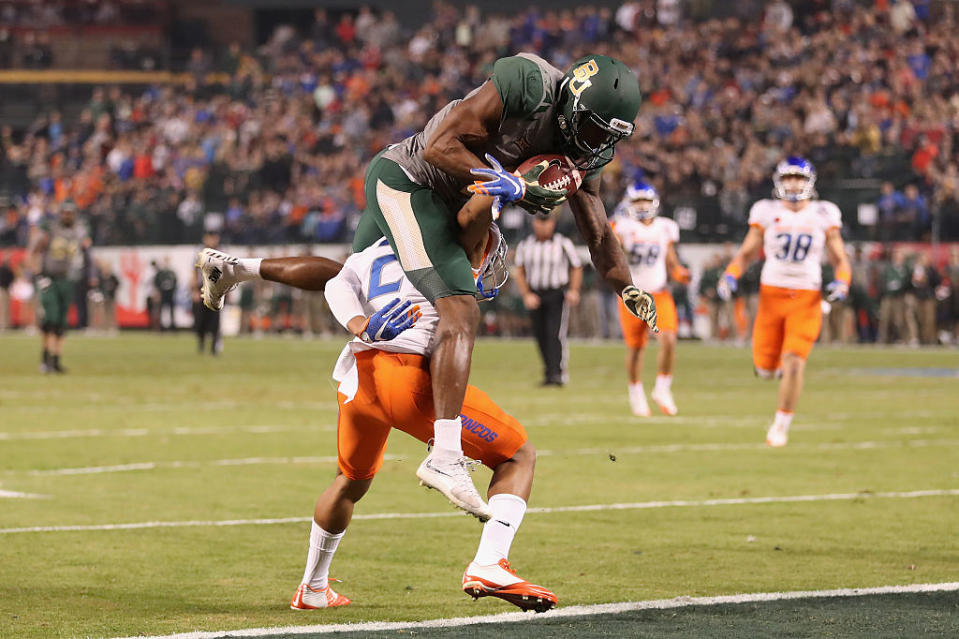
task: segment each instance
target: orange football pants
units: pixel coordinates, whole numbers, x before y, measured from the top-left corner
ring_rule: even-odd
[[[349,479],[360,480],[373,478],[382,465],[390,430],[395,427],[426,443],[433,437],[434,410],[429,361],[425,356],[373,350],[357,352],[358,390],[353,400],[347,403],[343,394],[337,393],[339,409],[337,439],[339,468]],[[462,439],[464,454],[492,468],[511,458],[528,438],[522,425],[493,402],[486,393],[473,386],[467,386],[461,418],[463,423]]]
[[[649,335],[649,330],[646,323],[629,312],[621,298],[619,304],[619,318],[625,343],[629,347],[635,349],[641,349],[648,343]],[[665,290],[657,293],[652,293],[657,311],[657,324],[661,333],[676,332],[678,327],[678,321],[676,307],[670,291]]]
[[[754,366],[758,369],[773,371],[780,369],[782,353],[792,353],[806,359],[811,351],[814,343],[819,334],[822,322],[821,293],[817,290],[803,290],[761,285],[758,308],[753,330],[753,350]]]

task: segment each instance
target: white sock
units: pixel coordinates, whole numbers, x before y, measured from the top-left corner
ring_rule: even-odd
[[[313,589],[322,589],[328,587],[328,580],[329,568],[338,545],[345,533],[332,534],[325,531],[313,520],[310,537],[310,546],[305,571],[301,583],[308,583]]]
[[[460,416],[455,419],[439,419],[435,420],[433,425],[434,431],[434,449],[439,449],[439,452],[452,455],[461,456],[463,453],[461,437],[462,431],[462,422]]]
[[[670,390],[672,381],[672,375],[670,374],[666,375],[662,374],[658,374],[656,380],[655,390]]]
[[[777,410],[775,418],[774,424],[780,426],[785,431],[789,430],[794,414],[792,411],[785,411]]]
[[[234,273],[239,280],[244,281],[260,278],[260,269],[262,258],[240,258],[237,265],[234,270]]]
[[[516,495],[508,494],[498,494],[489,498],[488,502],[492,515],[484,526],[479,546],[473,561],[480,566],[496,565],[500,559],[508,559],[509,551],[514,537],[523,520],[527,507],[526,501]]]
[[[628,388],[629,396],[631,400],[635,400],[638,397],[644,397],[644,391],[643,384],[640,380],[639,382],[633,382],[629,383]]]

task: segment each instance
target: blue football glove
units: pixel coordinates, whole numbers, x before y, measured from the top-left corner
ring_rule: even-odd
[[[494,196],[499,200],[494,202],[494,217],[498,217],[499,208],[506,203],[517,202],[530,213],[548,213],[566,201],[566,191],[548,189],[539,185],[538,177],[549,166],[549,162],[543,161],[522,175],[518,176],[505,170],[493,156],[487,153],[485,157],[492,169],[483,167],[471,169],[471,173],[486,179],[476,181],[468,187],[468,192]]]
[[[485,156],[487,161],[493,168],[484,168],[471,169],[472,174],[486,178],[486,181],[477,180],[467,188],[470,193],[495,196],[492,205],[493,220],[498,219],[503,205],[523,198],[524,189],[523,184],[519,177],[506,171],[495,157],[487,153]]]
[[[826,286],[827,296],[827,301],[833,303],[844,300],[848,296],[849,290],[849,285],[845,282],[841,280],[834,280]]]
[[[726,272],[720,279],[717,285],[717,293],[720,299],[724,301],[730,301],[738,288],[738,282],[736,277]]]
[[[413,326],[422,315],[418,306],[410,307],[412,301],[408,301],[396,308],[400,301],[399,297],[394,299],[378,311],[374,313],[368,318],[361,332],[360,337],[363,341],[369,343],[392,340],[406,330]]]

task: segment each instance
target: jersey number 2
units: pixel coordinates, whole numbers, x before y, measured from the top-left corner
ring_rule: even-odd
[[[775,258],[781,260],[790,260],[794,262],[800,262],[805,259],[811,246],[813,238],[810,234],[800,234],[795,237],[795,242],[792,235],[787,233],[781,233],[776,236],[776,240],[780,242],[780,249],[775,253]]]
[[[369,300],[382,295],[399,291],[401,284],[401,278],[391,282],[381,282],[382,272],[385,265],[398,260],[393,254],[378,257],[372,264],[371,268],[369,288],[367,298]]]

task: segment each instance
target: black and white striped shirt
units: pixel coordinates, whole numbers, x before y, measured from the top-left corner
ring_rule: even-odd
[[[524,267],[527,281],[531,290],[559,289],[568,286],[570,269],[580,267],[581,263],[571,240],[556,232],[549,240],[539,242],[533,234],[520,242],[516,249],[515,260],[516,265]]]

